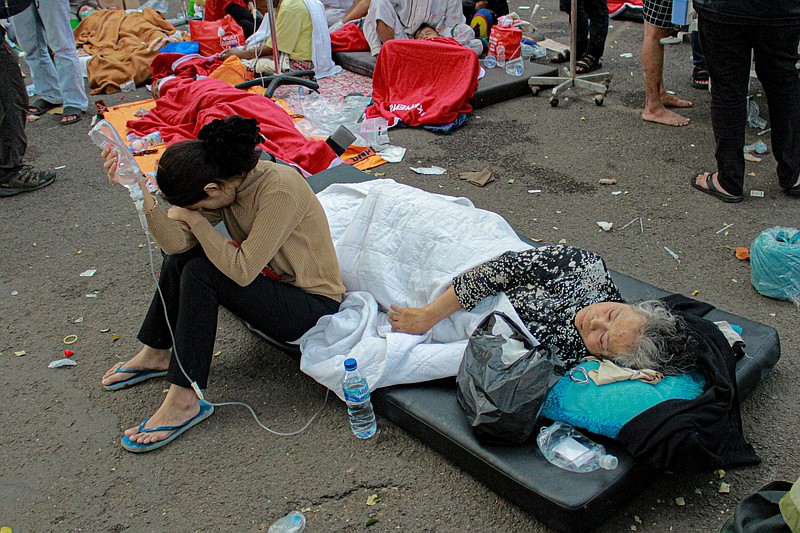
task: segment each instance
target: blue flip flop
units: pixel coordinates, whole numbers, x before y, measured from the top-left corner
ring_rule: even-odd
[[[142,444],[132,441],[127,435],[122,437],[121,442],[122,447],[130,452],[139,453],[148,452],[164,446],[169,443],[187,430],[210,416],[214,411],[214,406],[210,403],[204,400],[199,400],[200,410],[197,415],[183,424],[178,426],[160,426],[149,428],[144,427],[149,418],[145,419],[139,426],[138,430],[142,433],[150,433],[162,431],[173,431],[168,437],[159,441],[147,444]]]
[[[130,378],[107,385],[103,385],[104,389],[110,391],[120,390],[152,378],[167,376],[167,371],[138,370],[134,369],[127,369],[123,367],[127,362],[119,366],[115,371],[115,373],[131,374]]]

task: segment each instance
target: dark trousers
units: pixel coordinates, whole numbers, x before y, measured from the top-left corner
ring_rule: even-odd
[[[189,388],[190,383],[181,371],[176,358],[176,353],[189,376],[202,388],[206,388],[217,327],[218,311],[220,305],[268,336],[283,341],[295,341],[314,325],[320,317],[337,312],[340,303],[327,297],[310,294],[289,284],[272,280],[260,274],[251,284],[241,287],[216,268],[199,245],[184,253],[164,257],[159,284],[166,305],[167,315],[175,337],[175,344],[169,366],[168,379],[170,383]],[[156,291],[137,338],[145,345],[158,349],[168,349],[173,347],[160,296]]]
[[[603,55],[608,30],[609,18],[608,6],[605,0],[575,0],[577,4],[576,51],[573,51],[578,59],[588,54],[600,59]],[[571,0],[560,0],[560,10],[569,14],[571,13]]]
[[[800,76],[795,68],[800,30],[800,25],[776,26],[759,26],[717,23],[699,16],[699,34],[711,80],[711,116],[716,145],[715,154],[721,187],[730,194],[739,195],[743,193],[745,168],[743,152],[747,112],[747,97],[752,51],[756,72],[766,95],[769,108],[772,148],[777,164],[777,172],[780,187],[790,188],[796,183],[800,174]]]
[[[28,105],[28,98],[25,84],[20,71],[17,55],[8,45],[3,38],[5,33],[0,30],[0,87],[0,178],[12,170],[21,165],[27,148],[27,138],[25,132],[26,116]]]
[[[256,16],[256,22],[254,26],[253,15],[248,10],[237,4],[229,4],[225,10],[226,14],[229,14],[243,30],[245,38],[247,38],[251,36],[262,22],[262,17],[259,15]]]

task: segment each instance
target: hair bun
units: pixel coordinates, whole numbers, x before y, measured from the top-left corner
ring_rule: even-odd
[[[259,132],[259,125],[257,119],[247,119],[237,114],[223,119],[216,119],[203,127],[198,134],[198,140],[203,141],[208,156],[222,168],[239,168],[241,160],[249,160],[257,146],[263,139]]]

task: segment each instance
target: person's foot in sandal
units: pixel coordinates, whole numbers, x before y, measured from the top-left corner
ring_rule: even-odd
[[[580,60],[576,62],[575,69],[577,75],[587,74],[598,69],[602,66],[601,58],[596,57],[590,54],[585,54]]]
[[[125,381],[132,381],[132,377],[136,377],[132,372],[119,372],[120,369],[135,371],[135,370],[156,372],[165,371],[169,368],[170,354],[170,350],[160,350],[152,348],[148,346],[144,346],[138,354],[126,362],[117,363],[102,376],[101,380],[101,384],[106,388]],[[112,388],[107,390],[116,390]]]
[[[708,172],[704,172],[689,180],[692,187],[704,193],[712,196],[726,203],[741,203],[744,199],[743,195],[733,195],[724,190],[719,184],[718,179],[718,171],[712,174]]]
[[[26,192],[34,191],[50,185],[54,180],[56,176],[56,172],[51,170],[41,171],[36,171],[29,165],[22,165],[13,169],[0,176],[0,197],[7,197]]]
[[[700,68],[694,67],[691,77],[691,86],[698,89],[705,90],[709,90],[709,73],[705,68]]]
[[[63,104],[57,103],[53,103],[43,99],[44,98],[39,98],[28,106],[28,115],[40,116],[46,113],[50,110],[58,107]]]
[[[80,121],[85,113],[84,111],[78,108],[70,106],[65,106],[60,123],[63,125],[67,125],[76,123]]]
[[[570,58],[570,51],[571,50],[567,49],[560,52],[550,55],[549,59],[551,63],[564,63],[569,62]]]

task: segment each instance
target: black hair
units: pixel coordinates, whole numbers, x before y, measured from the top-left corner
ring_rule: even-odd
[[[216,119],[202,128],[198,134],[198,139],[179,142],[166,149],[158,164],[157,179],[158,185],[164,197],[169,203],[179,206],[189,206],[208,197],[204,187],[210,183],[218,183],[244,176],[256,166],[261,152],[256,146],[263,141],[256,119],[247,119],[241,116],[234,115],[221,119]]]
[[[428,28],[432,29],[438,33],[436,27],[429,23],[425,22],[422,22],[419,27],[414,31],[413,36],[416,37],[417,33],[424,28]]]

